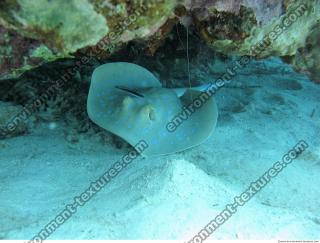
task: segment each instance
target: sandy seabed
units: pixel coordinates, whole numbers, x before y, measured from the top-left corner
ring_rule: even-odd
[[[320,86],[313,83],[304,76],[296,73],[277,59],[270,59],[263,62],[255,62],[239,74],[232,83],[218,91],[215,97],[219,108],[219,117],[216,130],[210,138],[200,146],[173,155],[136,159],[88,202],[84,206],[77,208],[77,212],[51,235],[48,239],[178,239],[189,240],[214,218],[237,196],[247,189],[251,182],[256,180],[296,144],[303,139],[310,145],[302,154],[273,179],[258,193],[212,234],[211,239],[320,239],[320,233],[320,102]],[[113,145],[102,145],[95,137],[83,136],[75,145],[66,141],[62,132],[63,123],[57,123],[55,129],[50,128],[49,124],[43,123],[27,135],[0,141],[0,179],[1,183],[0,196],[0,239],[30,239],[44,227],[95,180],[126,153],[127,149],[118,149]],[[262,66],[275,71],[260,72]]]

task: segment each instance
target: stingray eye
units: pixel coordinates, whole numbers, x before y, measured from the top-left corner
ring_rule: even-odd
[[[126,96],[122,101],[122,106],[125,108],[129,107],[133,102],[132,98],[131,98],[128,96]]]
[[[150,105],[145,105],[147,106],[142,107],[140,111],[140,113],[144,119],[149,119],[147,120],[154,121],[156,119],[155,114],[154,108]]]
[[[150,120],[153,121],[155,120],[155,113],[153,109],[151,109],[150,108],[149,113],[148,115]]]

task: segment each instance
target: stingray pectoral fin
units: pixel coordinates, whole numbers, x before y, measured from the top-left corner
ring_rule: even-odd
[[[187,88],[173,88],[172,90],[175,92],[178,97],[180,97],[184,95],[187,90]]]
[[[91,83],[96,86],[100,88],[112,88],[117,86],[119,87],[123,86],[129,88],[142,88],[161,87],[161,83],[159,81],[151,72],[144,68],[138,65],[132,63],[122,62],[117,62],[111,63],[104,64],[96,68],[92,74]]]
[[[171,153],[185,150],[199,145],[207,140],[211,135],[216,127],[218,115],[218,109],[214,97],[209,97],[203,92],[192,90],[188,90],[181,98],[182,104],[184,108],[176,117],[180,117],[175,120],[177,121],[181,121],[181,123],[177,125],[176,130],[172,132],[170,137],[167,141],[164,150],[170,151]],[[207,97],[207,99],[203,101],[199,107],[200,96]]]
[[[199,91],[204,92],[212,86],[212,84],[210,83],[206,83],[208,84],[205,84],[198,86],[186,88],[174,88],[172,89],[177,95],[179,97],[183,96],[186,92],[188,90]]]
[[[193,147],[199,145],[208,139],[212,134],[216,126],[218,117],[218,109],[217,105],[213,96],[209,96],[207,93],[199,91],[193,90],[188,90],[182,98],[187,113],[192,111],[192,115],[186,120],[191,122],[185,122],[181,124],[181,128],[185,130],[190,130],[190,132],[186,139],[185,146]],[[194,135],[190,134],[194,133]]]

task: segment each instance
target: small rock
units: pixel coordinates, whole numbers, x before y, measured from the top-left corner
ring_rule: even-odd
[[[20,135],[24,133],[28,130],[28,125],[27,127],[26,119],[28,118],[28,114],[24,111],[22,106],[16,105],[11,104],[13,103],[3,102],[0,101],[0,139],[2,139],[16,136]]]

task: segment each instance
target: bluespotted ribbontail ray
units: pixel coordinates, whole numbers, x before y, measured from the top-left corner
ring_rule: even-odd
[[[202,92],[196,89],[203,89],[204,86],[197,88],[173,89],[163,88],[157,78],[150,72],[144,68],[135,64],[122,62],[103,64],[95,69],[92,76],[90,88],[87,101],[87,111],[91,120],[101,127],[124,139],[134,147],[139,141],[143,140],[148,144],[148,148],[142,153],[145,155],[163,155],[181,151],[198,145],[205,141],[213,131],[216,125],[218,113],[216,104],[212,96],[199,108],[193,114],[183,121],[179,127],[173,132],[168,131],[166,127],[169,122],[177,115],[183,111],[184,107],[192,103],[191,96],[196,97]]]

